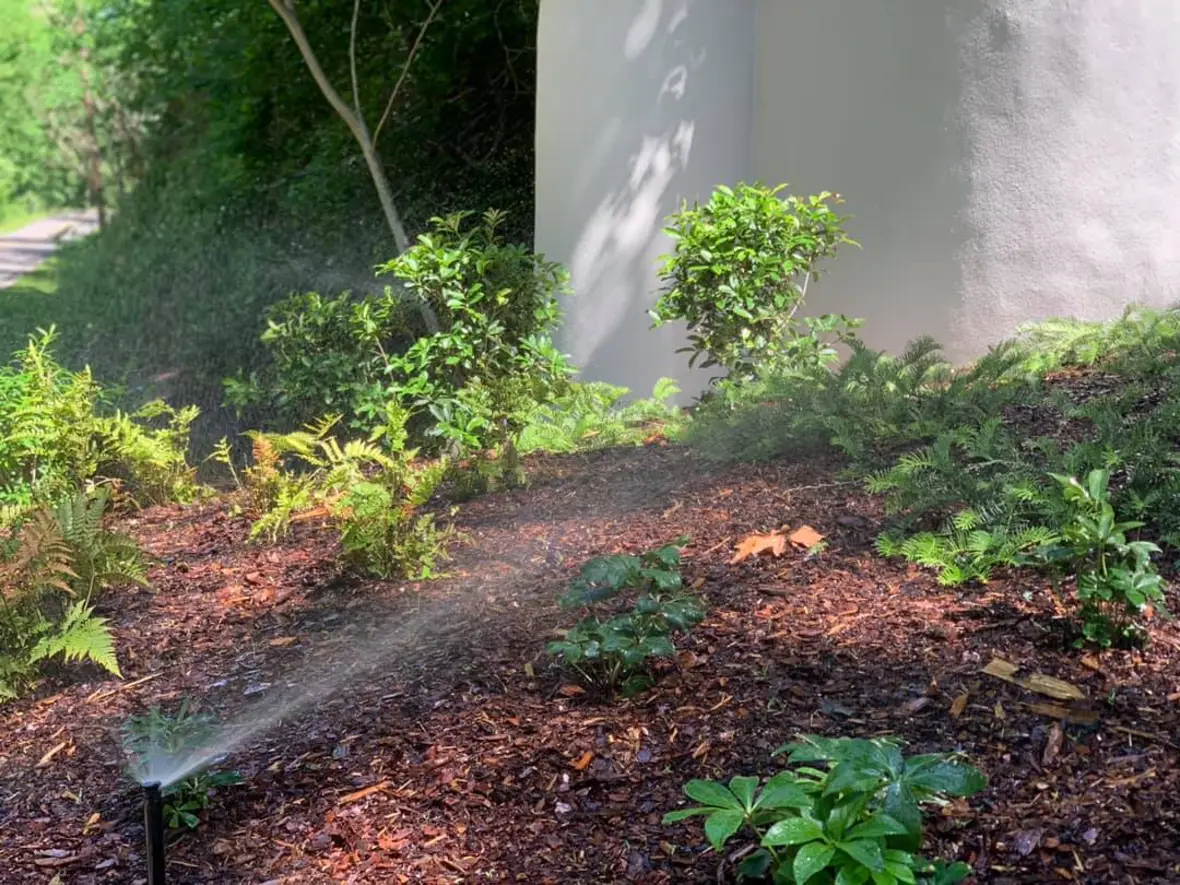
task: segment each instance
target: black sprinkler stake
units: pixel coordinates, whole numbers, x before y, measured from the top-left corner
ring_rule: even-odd
[[[144,812],[148,869],[147,885],[165,885],[165,860],[164,856],[165,840],[165,830],[163,812],[163,803],[161,789],[159,783],[148,783],[143,785],[144,795]]]

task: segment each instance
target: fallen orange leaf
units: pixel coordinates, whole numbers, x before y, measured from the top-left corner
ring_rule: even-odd
[[[950,715],[952,719],[958,719],[966,709],[969,697],[968,693],[962,693],[954,699],[950,709]]]
[[[269,645],[273,647],[287,647],[298,641],[298,637],[292,636],[283,636],[270,640]]]
[[[577,759],[572,761],[570,764],[575,770],[584,771],[590,764],[594,757],[593,751],[586,751],[582,756]]]
[[[730,559],[730,564],[735,564],[757,555],[768,552],[777,557],[782,556],[786,548],[787,538],[779,533],[773,532],[769,534],[754,533],[748,536],[740,542],[736,549],[734,556]]]
[[[823,541],[825,536],[819,533],[813,528],[807,525],[803,525],[790,535],[790,539],[791,543],[799,547],[806,549],[810,549]]]
[[[566,684],[559,688],[558,693],[566,697],[572,697],[578,695],[584,694],[585,690],[580,686],[573,684]]]

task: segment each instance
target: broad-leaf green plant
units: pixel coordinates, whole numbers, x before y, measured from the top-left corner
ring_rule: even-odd
[[[650,660],[675,655],[674,634],[687,632],[704,618],[705,608],[699,597],[685,590],[680,570],[681,546],[673,544],[637,556],[627,555],[599,556],[587,562],[560,601],[563,608],[584,608],[590,612],[560,639],[549,643],[547,649],[588,683],[611,693],[620,690],[628,697],[651,685]],[[638,594],[630,610],[621,610],[617,603],[624,594]]]
[[[665,814],[665,825],[699,816],[704,818],[706,839],[719,854],[738,833],[754,839],[758,848],[739,863],[738,874],[740,881],[826,885],[915,885],[953,885],[970,875],[967,865],[932,862],[920,856],[923,834],[921,804],[974,795],[987,785],[982,773],[955,757],[936,753],[905,758],[896,742],[884,739],[829,738],[810,735],[780,749],[797,768],[780,772],[761,785],[758,777],[737,776],[727,784],[703,780],[688,781],[683,790],[698,805]]]

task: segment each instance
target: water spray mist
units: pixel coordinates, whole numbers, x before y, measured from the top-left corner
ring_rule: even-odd
[[[163,811],[163,801],[160,784],[152,782],[143,784],[144,800],[144,814],[146,837],[146,850],[148,866],[147,885],[165,885],[165,860],[164,856],[165,838],[165,831]]]

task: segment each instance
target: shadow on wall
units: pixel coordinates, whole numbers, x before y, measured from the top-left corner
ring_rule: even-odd
[[[576,0],[548,0],[543,4],[538,122],[538,245],[542,252],[569,265],[576,295],[567,305],[562,343],[590,379],[627,385],[638,394],[646,393],[661,375],[676,375],[689,395],[705,385],[708,375],[687,370],[687,355],[674,353],[683,343],[683,330],[651,330],[647,311],[657,298],[659,256],[669,250],[670,241],[663,232],[665,218],[684,200],[705,199],[717,183],[737,181],[746,170],[752,109],[753,3],[742,0],[719,3],[700,0],[596,0],[593,15]]]

